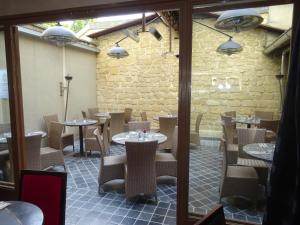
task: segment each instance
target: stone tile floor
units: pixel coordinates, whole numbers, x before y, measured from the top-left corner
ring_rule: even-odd
[[[68,173],[66,220],[66,225],[104,225],[115,224],[142,225],[147,224],[151,225],[170,224],[176,224],[176,185],[168,180],[168,184],[158,184],[158,204],[151,199],[137,198],[127,202],[124,193],[124,189],[121,182],[106,186],[105,191],[99,194],[97,181],[100,161],[99,154],[96,152],[86,158],[84,157],[75,157],[70,154],[65,155],[65,160]],[[206,213],[219,202],[219,196],[218,192],[220,179],[222,159],[222,153],[218,150],[220,142],[211,140],[201,140],[201,148],[192,148],[190,156],[190,187],[189,212]],[[262,219],[262,213],[253,209],[249,203],[245,204],[238,204],[226,199],[222,202],[224,206],[224,211],[227,218],[255,222],[260,224]],[[119,145],[111,145],[111,154],[121,154],[125,152],[124,147]],[[57,166],[54,170],[61,170]],[[66,152],[72,153],[67,150]]]

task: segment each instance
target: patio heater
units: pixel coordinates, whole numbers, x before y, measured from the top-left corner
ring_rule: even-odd
[[[263,17],[254,9],[249,8],[245,9],[229,10],[221,14],[217,20],[215,26],[217,29],[226,30],[232,30],[236,32],[239,32],[244,30],[248,30],[256,27],[263,22]]]
[[[108,52],[107,55],[113,58],[117,58],[118,59],[123,58],[129,56],[129,54],[126,49],[120,46],[119,43],[128,38],[130,38],[136,42],[138,43],[140,40],[138,34],[144,32],[148,32],[151,34],[159,41],[162,39],[162,36],[156,28],[152,27],[150,27],[148,31],[147,29],[146,31],[145,26],[152,23],[161,17],[159,16],[157,17],[147,23],[146,22],[145,13],[143,13],[142,23],[142,27],[135,31],[131,31],[127,29],[122,32],[127,35],[115,43],[115,47],[111,48]]]
[[[65,101],[65,109],[64,120],[66,120],[67,116],[68,103],[69,93],[69,89],[70,81],[72,80],[72,76],[68,75],[64,76],[66,73],[65,52],[65,46],[68,44],[75,43],[79,41],[74,32],[64,27],[58,22],[56,26],[47,28],[42,34],[41,37],[46,40],[48,40],[51,42],[55,43],[57,46],[62,47],[63,73],[63,75],[66,81],[67,85],[68,86],[64,87],[62,82],[60,82],[60,96],[64,96],[64,90],[67,90],[67,93]]]
[[[201,25],[217,32],[223,35],[228,37],[229,39],[229,40],[221,44],[216,50],[218,52],[224,54],[231,55],[242,51],[242,46],[239,44],[233,41],[233,36],[230,35],[226,33],[214,28],[210,26],[195,20],[193,20],[193,22]]]

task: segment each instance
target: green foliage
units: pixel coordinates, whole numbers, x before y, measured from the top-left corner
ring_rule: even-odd
[[[62,24],[63,26],[68,28],[72,30],[72,31],[76,33],[78,32],[86,26],[89,22],[93,22],[95,20],[91,19],[87,19],[85,20],[74,20],[72,24]],[[57,25],[57,22],[48,22],[46,23],[40,24],[42,27],[47,28],[52,27]]]

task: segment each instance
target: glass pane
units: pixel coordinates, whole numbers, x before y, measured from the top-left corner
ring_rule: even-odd
[[[10,116],[9,107],[8,86],[7,77],[6,60],[5,51],[4,32],[1,31],[0,34],[0,181],[11,182],[13,181],[13,174],[11,160],[10,162],[11,156],[11,152],[8,150],[7,137],[11,136],[10,131]]]
[[[268,160],[261,155],[254,158],[262,165],[260,169],[255,164],[250,152],[246,150],[250,146],[255,147],[255,151],[267,153],[264,146],[271,146],[270,153],[275,148],[277,125],[273,128],[265,124],[272,122],[278,124],[281,114],[281,100],[284,96],[284,92],[287,74],[289,51],[289,41],[282,42],[280,35],[285,32],[290,33],[293,5],[288,5],[281,6],[263,7],[254,9],[257,13],[256,18],[260,17],[264,20],[258,27],[246,30],[240,27],[227,30],[216,30],[216,23],[219,16],[225,12],[200,12],[201,10],[194,11],[193,18],[192,86],[191,117],[191,127],[189,212],[206,214],[221,201],[223,205],[226,218],[250,222],[261,223],[265,205],[264,190],[267,182],[267,178],[272,159],[272,153]],[[242,12],[245,16],[251,13],[248,9]],[[241,138],[244,132],[247,142]],[[255,138],[251,136],[251,132],[256,134]],[[232,45],[241,46],[233,49]]]

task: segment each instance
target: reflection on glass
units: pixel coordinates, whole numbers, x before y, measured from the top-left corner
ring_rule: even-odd
[[[11,156],[11,152],[8,147],[6,138],[10,135],[10,119],[9,108],[8,85],[7,80],[6,59],[5,52],[4,33],[0,31],[0,181],[13,182],[13,174],[11,160],[10,162]]]

